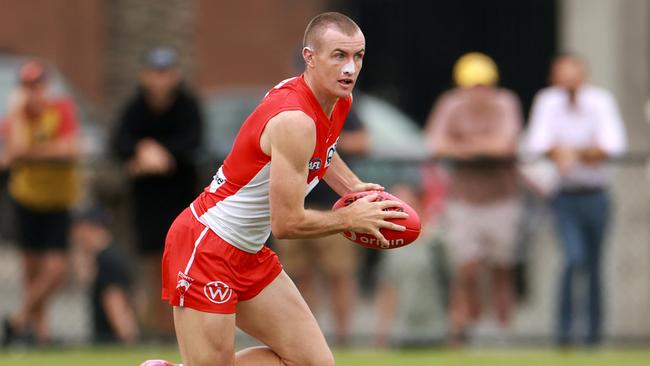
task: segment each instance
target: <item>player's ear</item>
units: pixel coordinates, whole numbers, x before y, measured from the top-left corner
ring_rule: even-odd
[[[302,53],[303,58],[306,66],[309,67],[314,67],[314,54],[315,54],[313,49],[307,46],[303,48]]]

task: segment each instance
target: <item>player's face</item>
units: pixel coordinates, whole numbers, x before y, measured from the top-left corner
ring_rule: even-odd
[[[335,29],[330,28],[326,30],[321,39],[317,49],[314,53],[314,59],[313,70],[321,86],[326,92],[339,98],[343,98],[347,97],[351,94],[360,72],[365,51],[365,39],[363,35],[360,31],[351,36],[343,33]]]

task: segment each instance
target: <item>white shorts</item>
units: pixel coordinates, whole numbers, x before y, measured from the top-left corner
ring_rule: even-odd
[[[448,202],[445,215],[447,220],[448,231],[447,236],[448,251],[454,264],[461,265],[476,261],[481,261],[491,265],[504,266],[509,266],[515,263],[515,247],[522,211],[521,201],[516,198],[483,205],[470,204],[460,201],[452,201]]]

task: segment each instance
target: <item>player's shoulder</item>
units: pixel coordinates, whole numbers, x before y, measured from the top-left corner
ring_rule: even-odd
[[[300,152],[307,146],[308,150],[313,150],[313,145],[315,142],[317,132],[315,124],[310,116],[299,110],[290,110],[282,112],[270,119],[266,126],[266,131],[268,135],[271,146],[279,147],[285,151],[289,151],[296,156],[300,156]]]
[[[309,132],[315,130],[315,120],[303,110],[287,110],[279,113],[270,119],[268,125],[272,129],[281,129],[285,131],[300,132]]]
[[[294,96],[295,97],[300,95],[299,81],[300,77],[296,76],[297,77],[293,77],[285,79],[276,84],[272,89],[267,92],[264,99],[266,100],[273,99],[279,99]]]
[[[281,108],[287,106],[299,107],[305,110],[305,106],[307,103],[307,99],[298,84],[298,77],[293,77],[282,81],[267,92],[262,101],[261,104],[273,107],[277,107]]]

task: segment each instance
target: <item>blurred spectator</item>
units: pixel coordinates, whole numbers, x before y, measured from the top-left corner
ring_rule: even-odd
[[[91,301],[93,325],[93,338],[96,343],[110,343],[115,342],[132,343],[137,339],[139,331],[131,302],[132,296],[131,290],[132,276],[130,270],[131,266],[125,253],[114,244],[112,235],[109,228],[110,224],[110,218],[106,212],[98,208],[91,208],[83,211],[76,217],[71,233],[71,241],[76,248],[80,250],[94,262]]]
[[[588,295],[586,300],[588,323],[586,343],[597,344],[601,338],[602,308],[601,269],[602,245],[609,222],[610,200],[607,190],[610,175],[605,163],[607,159],[623,153],[626,147],[624,127],[614,97],[606,90],[587,84],[586,68],[582,60],[574,55],[561,55],[553,61],[551,72],[552,86],[539,92],[534,101],[527,144],[527,149],[530,153],[547,155],[554,162],[559,174],[559,186],[552,199],[552,205],[556,220],[557,232],[562,245],[565,259],[561,275],[557,324],[557,342],[561,345],[568,345],[573,342],[571,335],[573,312],[574,279],[586,280]]]
[[[135,95],[126,105],[119,119],[113,142],[114,149],[125,164],[131,183],[131,199],[138,251],[143,260],[144,273],[137,274],[144,286],[137,292],[145,294],[144,304],[139,304],[139,313],[144,323],[161,336],[172,335],[171,310],[160,300],[161,272],[160,263],[167,230],[176,216],[187,207],[197,193],[197,176],[193,160],[201,141],[202,120],[198,100],[182,83],[176,52],[168,48],[156,48],[146,55],[140,75],[140,84]]]
[[[69,225],[69,211],[75,201],[78,192],[76,164],[78,153],[78,123],[73,102],[69,99],[55,99],[49,95],[48,67],[39,61],[29,61],[20,66],[17,87],[10,96],[7,118],[3,124],[6,146],[1,162],[10,169],[9,193],[14,202],[19,245],[22,252],[25,278],[25,292],[21,307],[4,321],[5,334],[4,345],[10,344],[16,338],[31,329],[37,343],[41,345],[50,341],[47,317],[47,303],[65,279],[67,262],[66,254]]]
[[[479,318],[481,309],[479,283],[484,264],[491,273],[493,299],[498,320],[501,326],[507,326],[510,320],[513,297],[511,272],[514,259],[515,237],[521,213],[517,175],[514,160],[522,119],[518,100],[512,92],[497,87],[498,73],[495,63],[488,56],[478,53],[469,53],[460,58],[454,66],[454,78],[458,87],[442,95],[427,121],[427,141],[432,153],[438,157],[447,159],[450,164],[450,188],[446,216],[448,227],[449,252],[455,269],[450,302],[450,342],[457,345],[465,339],[467,328]]]
[[[320,273],[324,275],[326,293],[322,297],[330,302],[335,325],[336,343],[345,344],[349,335],[351,318],[358,295],[356,273],[358,265],[359,249],[341,234],[319,238],[296,240],[274,240],[284,268],[296,283],[306,301],[315,313],[320,302],[319,295],[323,293],[318,289],[317,278]],[[369,149],[369,138],[353,106],[343,127],[336,149],[344,160],[350,162],[368,153]],[[320,182],[307,197],[305,204],[308,208],[320,210],[329,210],[339,197],[326,183]]]
[[[375,295],[376,325],[374,343],[376,347],[384,348],[390,345],[391,337],[395,336],[400,329],[406,330],[407,338],[401,340],[405,343],[428,340],[434,336],[436,326],[435,321],[441,317],[437,316],[445,313],[442,303],[438,301],[442,296],[441,289],[433,283],[438,269],[435,262],[433,243],[435,239],[435,228],[427,217],[423,199],[424,193],[420,184],[405,181],[391,186],[390,192],[408,204],[419,214],[423,224],[421,233],[417,240],[407,247],[386,251],[380,251],[381,257],[379,264],[377,291]]]

